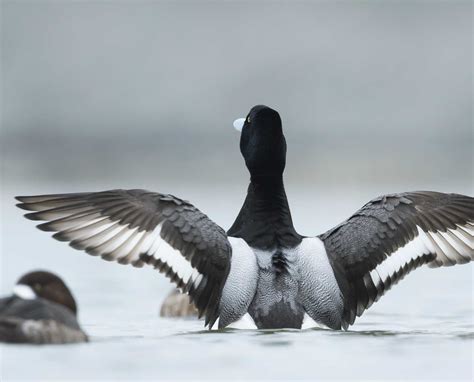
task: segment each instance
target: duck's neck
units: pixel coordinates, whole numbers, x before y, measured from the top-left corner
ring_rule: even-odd
[[[290,211],[284,187],[282,176],[252,176],[245,201],[236,220],[228,232],[229,236],[239,237],[244,239],[251,247],[269,250],[277,248],[291,248],[297,245],[301,242],[302,238],[294,229]]]

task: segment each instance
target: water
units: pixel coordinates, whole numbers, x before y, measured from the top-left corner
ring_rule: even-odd
[[[65,187],[45,185],[4,189],[3,206],[1,293],[6,295],[19,275],[34,268],[45,268],[61,274],[71,288],[78,301],[80,322],[91,338],[91,343],[65,346],[22,346],[0,345],[0,380],[134,380],[217,379],[428,379],[473,380],[473,265],[439,269],[421,269],[414,272],[390,291],[345,333],[320,329],[296,330],[238,330],[204,331],[202,320],[166,319],[158,317],[159,306],[171,287],[166,279],[151,269],[140,269],[108,263],[73,250],[33,228],[34,224],[21,218],[21,212],[12,206],[11,197],[15,194],[42,192],[53,190],[88,189],[72,184]],[[341,220],[368,199],[365,193],[332,204],[335,209],[332,214],[325,212],[316,219],[308,213],[307,204],[313,203],[315,211],[325,211],[338,195],[313,195],[293,189],[289,200],[293,207],[296,225],[305,234],[318,233]],[[175,194],[186,195],[225,227],[229,225],[242,199],[241,189],[212,190],[226,196],[217,209],[207,189],[186,189],[181,185]],[[379,194],[369,189],[371,197]]]

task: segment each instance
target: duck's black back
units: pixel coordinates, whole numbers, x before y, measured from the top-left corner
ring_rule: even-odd
[[[24,320],[53,320],[59,323],[74,329],[80,329],[75,315],[67,308],[53,302],[40,298],[36,298],[31,300],[19,298],[15,296],[0,299],[0,318],[12,318]]]

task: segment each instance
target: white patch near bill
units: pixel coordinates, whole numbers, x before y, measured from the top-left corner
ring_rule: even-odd
[[[29,300],[35,299],[37,297],[36,294],[30,286],[22,284],[18,284],[14,286],[13,290],[13,294],[20,298],[24,299]]]
[[[234,128],[238,131],[241,132],[243,127],[245,123],[245,118],[238,118],[240,119],[236,119],[233,123]]]

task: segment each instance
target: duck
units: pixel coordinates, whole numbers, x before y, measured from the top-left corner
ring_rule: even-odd
[[[199,313],[187,294],[183,294],[178,288],[174,288],[166,297],[161,306],[159,313],[160,317],[171,318],[192,318],[197,317]]]
[[[15,285],[11,296],[0,298],[0,342],[32,344],[60,344],[88,342],[88,336],[81,328],[77,319],[77,305],[71,292],[62,279],[58,276],[48,271],[39,270],[30,272],[22,276]]]
[[[119,189],[95,192],[19,196],[17,206],[28,211],[25,218],[43,222],[37,226],[41,230],[54,233],[52,238],[67,242],[74,248],[109,261],[140,267],[152,267],[163,274],[191,299],[208,328],[224,328],[247,317],[257,329],[303,328],[310,324],[336,330],[346,330],[375,302],[409,273],[425,265],[431,268],[443,267],[469,263],[474,260],[474,198],[466,195],[428,191],[405,192],[384,195],[371,200],[346,220],[326,232],[312,236],[301,236],[294,227],[283,180],[286,161],[287,146],[279,113],[270,107],[258,105],[251,108],[246,117],[235,120],[233,124],[240,134],[240,150],[250,175],[250,180],[244,202],[233,224],[227,231],[189,202],[176,196],[139,189]]]

